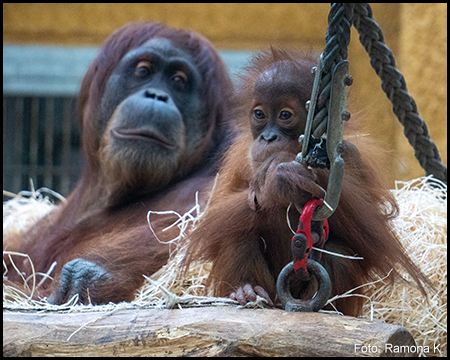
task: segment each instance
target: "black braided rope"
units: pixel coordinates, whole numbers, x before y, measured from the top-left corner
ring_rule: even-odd
[[[416,104],[413,98],[408,94],[404,77],[396,67],[394,57],[390,49],[385,45],[382,32],[379,26],[375,22],[372,15],[372,9],[368,3],[358,3],[354,5],[354,24],[360,36],[360,40],[370,57],[370,62],[382,82],[382,88],[393,105],[393,111],[404,128],[404,133],[410,143],[414,149],[416,157],[427,175],[433,174],[434,177],[442,181],[447,182],[447,169],[442,162],[437,148],[433,141],[430,139],[428,130],[424,120],[419,116]]]
[[[322,76],[319,88],[319,94],[315,110],[314,118],[312,126],[313,131],[312,135],[319,139],[326,130],[328,115],[328,107],[330,98],[332,73],[337,64],[343,60],[347,59],[348,50],[348,45],[350,41],[350,31],[353,21],[353,8],[352,4],[344,3],[332,3],[328,19],[328,26],[326,36],[326,46],[322,55],[323,59]]]
[[[327,129],[328,110],[331,88],[331,81],[332,71],[339,62],[347,58],[347,51],[350,40],[350,30],[353,23],[359,34],[360,40],[370,57],[370,62],[382,82],[382,88],[393,105],[393,111],[404,128],[404,133],[415,152],[416,157],[427,176],[431,174],[436,178],[447,183],[447,169],[441,160],[437,147],[431,139],[426,125],[423,119],[419,116],[416,104],[413,98],[408,94],[404,77],[396,67],[394,57],[391,51],[385,44],[381,29],[374,21],[369,3],[332,3],[328,19],[328,27],[326,37],[326,46],[322,55],[323,59],[322,76],[320,81],[319,92],[312,125],[312,134],[317,143]],[[319,149],[316,154],[311,148],[308,156],[310,164],[315,165],[314,157],[324,151]]]

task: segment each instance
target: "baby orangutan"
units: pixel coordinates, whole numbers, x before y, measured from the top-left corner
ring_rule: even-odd
[[[242,304],[256,300],[256,295],[263,297],[270,306],[277,305],[276,292],[276,280],[283,267],[292,260],[291,245],[292,234],[287,221],[287,215],[293,228],[297,226],[300,215],[296,208],[300,209],[311,198],[324,198],[329,170],[306,168],[294,159],[301,150],[298,140],[305,128],[307,113],[304,105],[311,97],[313,82],[311,68],[317,65],[317,56],[272,49],[257,56],[243,77],[243,83],[236,97],[236,116],[239,133],[226,156],[208,207],[190,237],[187,264],[195,260],[212,261],[209,283],[213,287],[215,296],[228,296]],[[323,249],[339,254],[363,257],[363,260],[343,258],[324,253],[320,261],[330,276],[332,288],[331,296],[342,294],[371,280],[376,275],[385,276],[396,264],[403,265],[424,293],[423,283],[430,283],[408,257],[388,225],[398,211],[395,201],[389,190],[383,187],[368,162],[364,161],[355,145],[345,141],[345,149],[342,155],[345,162],[344,179],[339,205],[329,220],[329,237]],[[348,297],[334,302],[337,309],[347,315],[358,315],[362,306],[360,297]],[[314,294],[316,283],[312,282],[292,281],[291,292],[294,297],[303,299]]]

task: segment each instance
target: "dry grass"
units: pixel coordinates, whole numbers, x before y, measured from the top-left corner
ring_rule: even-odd
[[[372,285],[369,290],[371,300],[365,307],[365,318],[383,321],[389,323],[403,326],[408,329],[416,340],[417,345],[427,346],[433,350],[435,344],[439,344],[440,353],[434,355],[447,355],[447,186],[437,180],[426,182],[426,178],[420,178],[407,182],[396,182],[396,188],[393,192],[400,207],[400,216],[394,220],[393,228],[411,258],[431,280],[437,289],[436,293],[429,293],[428,299],[424,298],[418,289],[414,286],[397,283],[392,286],[382,282]],[[403,277],[409,281],[408,275],[403,272]],[[373,306],[373,314],[369,309]]]
[[[362,318],[404,326],[412,333],[418,345],[428,346],[433,349],[434,344],[440,344],[441,354],[433,354],[447,356],[447,186],[436,180],[424,177],[407,182],[396,182],[396,189],[392,190],[400,206],[400,216],[393,222],[393,229],[403,244],[407,252],[438,289],[437,293],[431,293],[426,300],[417,288],[404,283],[389,285],[382,279],[374,283],[366,284],[368,297]],[[75,305],[77,299],[73,298],[66,304],[59,306],[46,304],[45,299],[37,301],[4,284],[3,289],[3,305],[6,310],[23,309],[71,311],[112,311],[125,308],[146,308],[151,307],[166,308],[198,306],[232,305],[237,303],[227,298],[216,298],[209,296],[205,285],[210,271],[210,264],[197,263],[190,267],[184,276],[180,271],[187,244],[186,231],[195,225],[201,214],[197,205],[184,215],[177,214],[180,218],[173,226],[180,227],[180,235],[169,242],[172,250],[170,259],[164,267],[147,279],[144,285],[139,289],[133,302],[98,306],[84,305]],[[12,212],[16,205],[4,203],[4,232],[13,231],[9,226],[16,225],[15,231],[22,231],[39,218],[33,210],[32,206],[45,208],[44,213],[54,205],[44,205],[39,203],[49,201],[42,197],[38,200],[36,195],[34,199],[20,198],[20,205]],[[148,217],[150,228],[152,216],[164,216],[170,212],[155,213],[150,211]],[[259,297],[256,302],[246,307],[261,307],[265,304]],[[27,284],[37,286],[39,279],[26,279]],[[24,219],[10,221],[9,216],[24,217]],[[340,296],[355,296],[350,293]],[[5,206],[8,211],[5,219]],[[4,258],[9,254],[4,251]]]

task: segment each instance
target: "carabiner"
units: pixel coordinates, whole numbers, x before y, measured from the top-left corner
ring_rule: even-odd
[[[335,211],[339,202],[342,186],[344,166],[344,161],[341,156],[344,148],[342,143],[344,126],[345,121],[349,120],[350,114],[346,110],[347,92],[347,88],[351,83],[351,78],[348,74],[348,61],[344,60],[337,64],[332,75],[331,89],[328,112],[328,118],[326,140],[326,150],[330,165],[330,171],[326,195],[324,200],[329,206],[322,206],[314,212],[313,220],[318,221],[326,219]],[[319,67],[315,72],[315,76],[313,90],[308,110],[307,123],[305,129],[305,134],[300,136],[299,140],[302,144],[302,152],[297,155],[296,160],[304,166],[309,166],[307,159],[307,155],[310,150],[309,145],[313,138],[311,132],[322,72],[323,57],[321,55]]]

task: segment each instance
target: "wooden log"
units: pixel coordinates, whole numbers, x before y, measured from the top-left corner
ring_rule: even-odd
[[[402,327],[388,324],[366,321],[346,316],[318,313],[289,313],[281,310],[259,309],[240,309],[233,307],[204,307],[170,310],[147,309],[133,310],[117,310],[109,312],[64,313],[54,312],[37,313],[4,311],[3,316],[3,356],[10,356],[384,356],[415,355],[415,343],[410,333]]]

